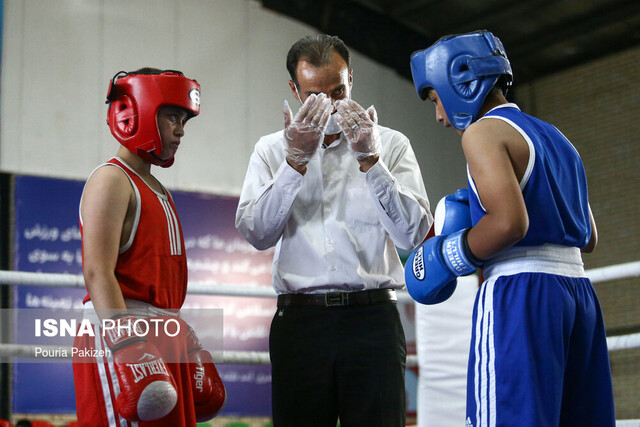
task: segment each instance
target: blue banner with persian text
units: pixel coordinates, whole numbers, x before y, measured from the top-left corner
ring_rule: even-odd
[[[84,182],[27,176],[18,176],[15,180],[15,207],[13,268],[17,271],[82,274],[80,230],[78,224],[78,206]],[[245,286],[249,285],[271,287],[271,264],[273,251],[256,252],[240,235],[233,225],[238,198],[174,191],[173,195],[182,224],[187,253],[190,281],[204,281],[229,285]],[[71,363],[20,363],[20,359],[14,359],[12,412],[17,413],[75,413],[75,398]],[[275,299],[228,297],[188,294],[183,309],[223,308],[223,350],[267,351],[269,326],[275,309]],[[218,368],[227,388],[228,400],[223,415],[265,416],[270,414],[270,367],[219,364]],[[16,286],[14,294],[14,309],[27,309],[81,308],[85,290],[56,287]],[[20,320],[15,318],[14,342],[21,344]]]

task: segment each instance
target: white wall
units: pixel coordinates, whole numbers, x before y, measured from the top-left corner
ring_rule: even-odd
[[[238,196],[253,146],[261,135],[275,131],[282,126],[282,105],[285,98],[295,105],[289,91],[285,60],[288,49],[298,39],[317,30],[262,8],[259,2],[248,0],[55,0],[8,0],[4,2],[0,151],[0,170],[5,172],[77,179],[85,179],[93,168],[114,154],[118,146],[106,126],[105,97],[109,79],[119,70],[131,71],[143,66],[180,70],[202,85],[201,115],[189,123],[174,166],[169,169],[154,168],[155,173],[169,188]],[[353,97],[365,106],[375,104],[382,124],[402,131],[412,140],[433,206],[442,195],[466,185],[464,162],[458,135],[435,124],[433,106],[418,100],[411,81],[353,51],[354,83]]]

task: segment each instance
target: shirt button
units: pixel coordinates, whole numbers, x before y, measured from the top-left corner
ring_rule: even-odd
[[[332,212],[332,209],[331,208],[327,208],[327,212],[330,213]]]

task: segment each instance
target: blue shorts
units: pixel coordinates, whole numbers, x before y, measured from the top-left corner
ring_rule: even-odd
[[[474,308],[467,386],[467,412],[466,425],[470,427],[509,426],[596,426],[601,427],[616,426],[610,366],[603,319],[600,307],[593,285],[584,274],[580,254],[577,249],[543,246],[533,255],[529,247],[525,254],[520,248],[510,251],[510,255],[485,270],[486,280],[478,292]]]

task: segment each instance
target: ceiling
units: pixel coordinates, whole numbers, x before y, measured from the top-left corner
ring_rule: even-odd
[[[401,75],[411,80],[409,59],[412,52],[429,46],[443,35],[462,33],[480,29],[492,31],[502,41],[512,65],[516,84],[530,81],[640,44],[640,0],[364,0],[261,0],[264,7],[306,23],[321,32],[338,36],[352,49],[396,70]]]

